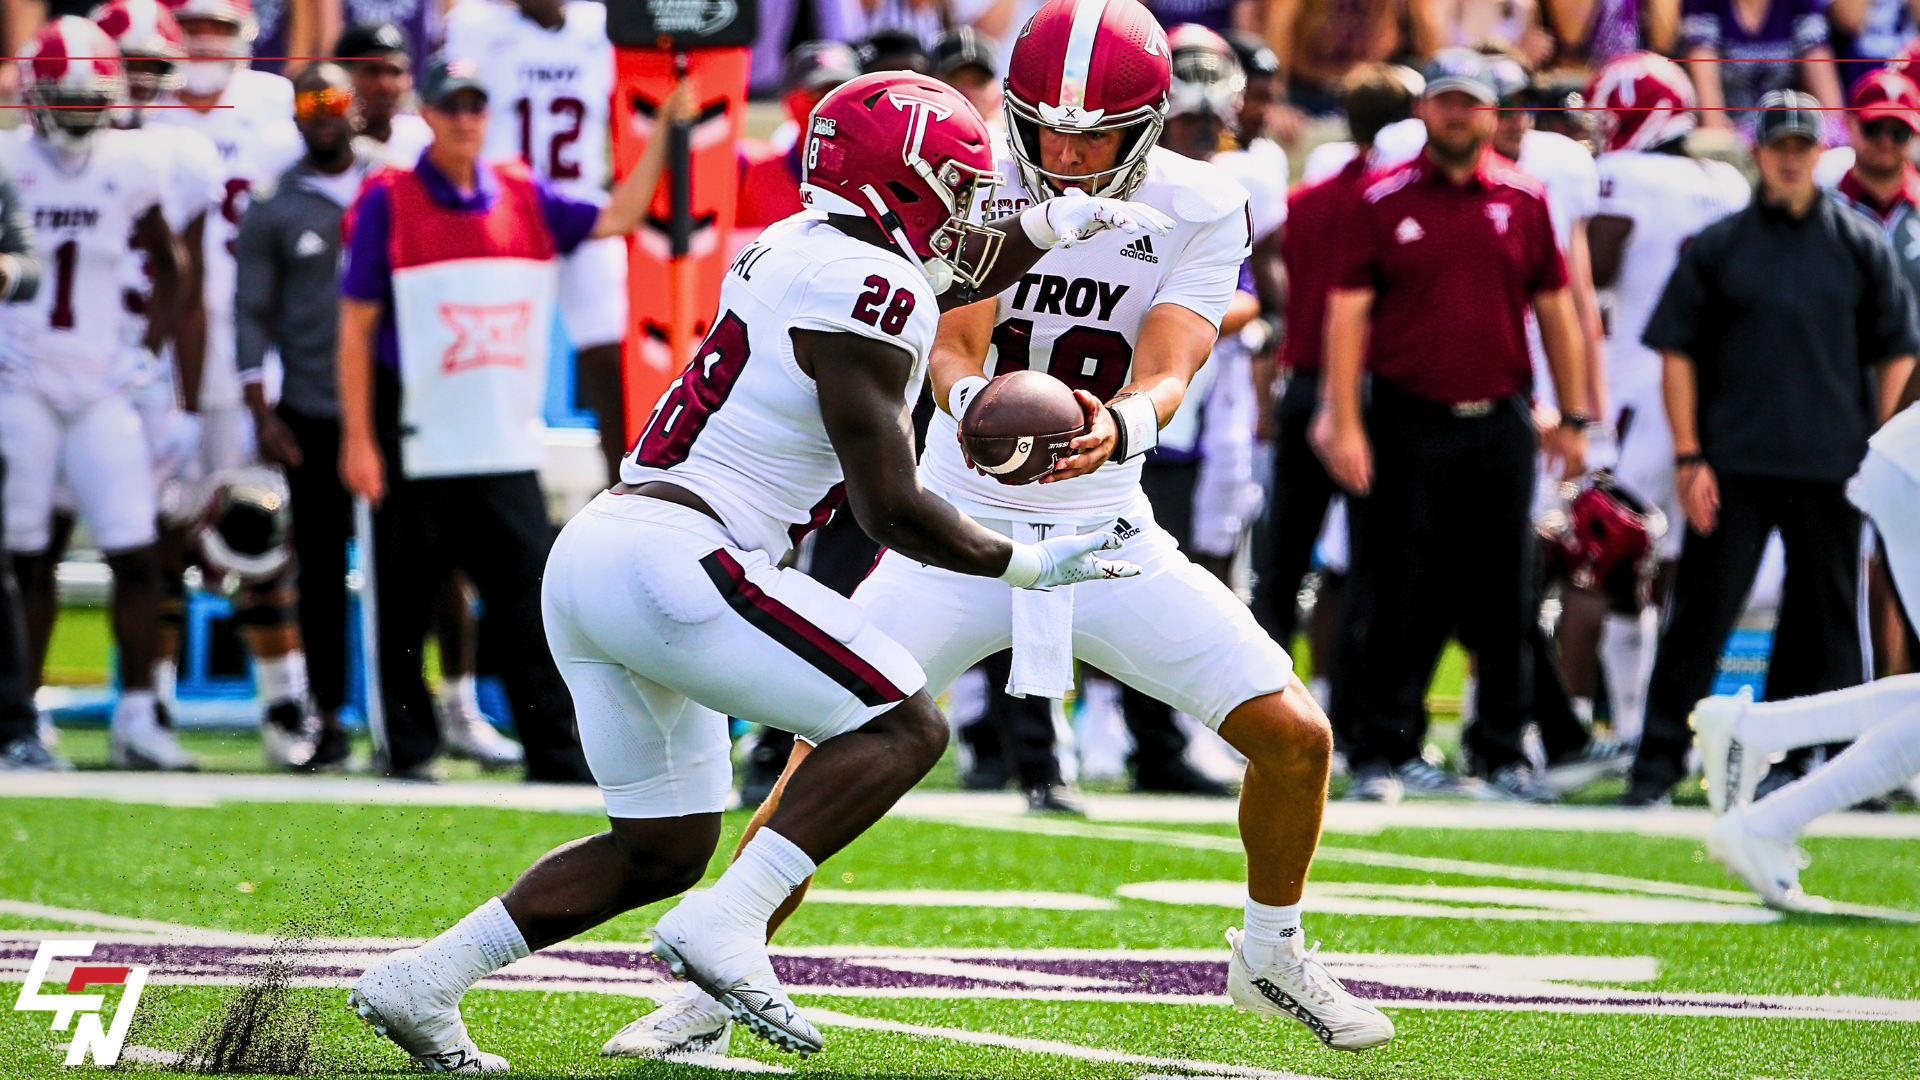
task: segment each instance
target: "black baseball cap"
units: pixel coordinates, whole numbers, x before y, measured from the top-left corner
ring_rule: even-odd
[[[828,89],[854,79],[862,73],[859,59],[848,45],[835,41],[811,41],[799,44],[791,50],[786,59],[783,86],[788,92],[796,89],[819,90]]]
[[[1499,98],[1499,89],[1486,57],[1471,48],[1451,47],[1436,52],[1424,71],[1425,85],[1423,97],[1432,97],[1451,91],[1461,91],[1488,105],[1496,104]]]
[[[1223,35],[1234,52],[1244,73],[1249,77],[1274,76],[1279,74],[1281,69],[1280,61],[1275,53],[1257,33],[1241,30],[1228,30]]]
[[[352,25],[344,30],[332,48],[335,59],[358,59],[391,55],[410,56],[410,51],[404,32],[391,22],[373,23],[369,22]]]
[[[1820,142],[1822,123],[1819,102],[1809,94],[1790,90],[1775,90],[1764,95],[1758,104],[1759,110],[1754,135],[1756,145],[1770,145],[1790,136],[1802,136],[1816,143]]]
[[[487,89],[480,80],[477,65],[473,60],[462,57],[449,57],[442,52],[432,58],[420,86],[420,96],[423,102],[431,106],[443,105],[455,95],[463,91],[477,92],[483,100],[487,98]]]
[[[903,70],[926,73],[928,65],[927,51],[916,34],[900,28],[883,28],[870,34],[856,45],[856,52],[864,73],[886,70]]]
[[[931,50],[930,63],[932,74],[943,77],[965,67],[978,67],[990,78],[997,74],[993,47],[987,39],[971,26],[960,25],[944,33]]]

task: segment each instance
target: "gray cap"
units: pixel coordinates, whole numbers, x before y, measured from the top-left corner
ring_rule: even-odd
[[[938,39],[930,54],[930,62],[933,74],[944,77],[964,67],[972,66],[981,69],[989,79],[997,74],[992,43],[972,27],[963,24],[947,31]]]
[[[1497,103],[1499,95],[1497,84],[1486,57],[1471,48],[1451,47],[1437,51],[1425,69],[1424,76],[1426,83],[1423,96],[1432,97],[1451,91],[1465,92],[1488,106]]]
[[[1817,143],[1821,140],[1822,119],[1819,102],[1812,96],[1802,92],[1787,90],[1775,90],[1762,97],[1759,103],[1754,137],[1757,144],[1769,145],[1789,136],[1802,136]]]

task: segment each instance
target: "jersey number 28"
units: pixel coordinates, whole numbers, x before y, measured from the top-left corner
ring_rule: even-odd
[[[661,400],[640,439],[633,455],[638,464],[663,470],[683,462],[714,411],[724,404],[749,357],[750,348],[746,323],[729,310],[715,325],[697,351],[694,359]]]

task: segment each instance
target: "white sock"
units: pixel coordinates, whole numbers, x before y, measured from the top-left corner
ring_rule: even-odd
[[[1610,704],[1614,737],[1629,742],[1637,740],[1643,730],[1646,693],[1651,671],[1651,650],[1648,646],[1657,632],[1657,620],[1653,624],[1656,633],[1648,633],[1648,620],[1642,617],[1608,615],[1603,626],[1601,653]]]
[[[1260,903],[1250,897],[1245,901],[1243,952],[1250,967],[1257,971],[1273,963],[1283,950],[1289,950],[1302,933],[1301,923],[1302,903],[1276,907]]]
[[[1571,697],[1569,703],[1572,712],[1582,725],[1590,728],[1593,722],[1593,699],[1586,697]]]
[[[1758,801],[1746,813],[1749,828],[1758,835],[1788,842],[1798,836],[1815,818],[1885,793],[1920,774],[1920,702],[1913,703],[1860,734],[1851,747],[1811,773]]]
[[[153,688],[157,701],[164,703],[171,707],[176,700],[177,680],[177,665],[175,659],[168,658],[155,661],[153,673]]]
[[[1920,703],[1920,673],[1886,678],[1835,691],[1779,701],[1757,703],[1748,707],[1739,723],[1740,738],[1756,749],[1771,754],[1800,747],[1852,740],[1900,711]]]
[[[451,990],[456,998],[480,979],[531,953],[522,934],[497,896],[418,949],[419,957],[438,978],[443,989]]]
[[[707,894],[720,913],[750,926],[764,927],[780,904],[817,870],[815,863],[800,849],[771,829],[762,826]]]
[[[467,715],[477,716],[480,712],[477,696],[477,681],[475,675],[469,674],[443,680],[439,698],[443,711],[452,707],[457,707]]]
[[[285,701],[305,701],[308,689],[307,673],[303,652],[296,649],[281,656],[254,659],[254,673],[256,685],[262,698],[270,705]]]

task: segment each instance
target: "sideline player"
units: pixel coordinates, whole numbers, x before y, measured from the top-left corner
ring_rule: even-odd
[[[1920,674],[1903,674],[1835,691],[1788,700],[1753,703],[1749,689],[1736,696],[1709,697],[1699,703],[1691,719],[1702,754],[1711,808],[1723,814],[1707,836],[1708,853],[1762,896],[1769,906],[1790,911],[1826,911],[1826,901],[1803,893],[1798,878],[1803,859],[1794,842],[1813,819],[1885,793],[1920,774]],[[1869,439],[1869,451],[1848,489],[1850,500],[1870,517],[1883,540],[1891,573],[1910,619],[1920,611],[1920,509],[1920,410],[1912,406],[1920,391],[1920,376],[1910,376],[1897,414]],[[1751,802],[1771,756],[1801,747],[1851,740],[1852,746],[1803,777]]]
[[[609,178],[614,52],[606,30],[607,6],[593,0],[462,0],[447,15],[446,53],[475,60],[493,106],[483,154],[488,158],[520,158],[534,174],[567,195],[604,201]],[[575,348],[577,377],[600,421],[601,445],[609,475],[616,478],[626,443],[619,356],[628,320],[627,246],[624,236],[586,242],[560,261],[559,316]]]
[[[1242,837],[1250,869],[1245,931],[1230,930],[1229,992],[1236,1005],[1264,1015],[1298,1019],[1331,1047],[1358,1050],[1386,1042],[1395,1030],[1386,1015],[1350,994],[1305,945],[1300,919],[1302,893],[1323,813],[1332,741],[1330,724],[1277,646],[1226,586],[1188,559],[1158,524],[1139,486],[1140,464],[1211,349],[1249,247],[1247,193],[1212,166],[1156,147],[1170,85],[1170,52],[1162,29],[1136,0],[1050,0],[1030,19],[1013,49],[1006,94],[1011,138],[998,163],[1003,185],[994,210],[1016,210],[1042,196],[1077,188],[1101,196],[1131,198],[1169,213],[1178,223],[1166,237],[1099,236],[1075,251],[1052,254],[995,299],[945,314],[929,365],[937,411],[920,467],[925,484],[989,526],[1020,541],[1075,531],[1112,529],[1142,576],[1095,591],[1019,593],[888,550],[855,595],[870,621],[913,653],[936,691],[986,656],[1012,645],[1016,674],[1024,663],[1046,678],[1075,656],[1205,722],[1250,760],[1241,794]],[[1008,488],[967,467],[956,439],[958,420],[991,371],[1042,368],[1075,388],[1094,428],[1041,484]],[[604,1052],[659,1056],[724,1045],[727,1016],[711,1002],[690,993],[624,1028]],[[810,757],[798,744],[788,773],[797,779]],[[779,787],[754,818],[780,813]]]
[[[1604,150],[1598,159],[1600,203],[1588,230],[1595,285],[1611,293],[1611,316],[1606,339],[1609,415],[1617,446],[1616,481],[1644,504],[1660,508],[1670,525],[1657,546],[1662,569],[1656,581],[1655,603],[1637,616],[1608,615],[1602,635],[1601,651],[1616,738],[1636,743],[1640,734],[1661,606],[1686,530],[1674,482],[1673,450],[1663,394],[1661,357],[1640,340],[1685,244],[1706,226],[1748,205],[1750,186],[1731,164],[1691,157],[1685,143],[1696,122],[1693,83],[1676,63],[1650,53],[1633,53],[1610,62],[1596,76],[1587,97],[1599,115]]]
[[[121,342],[124,266],[144,255],[153,280],[153,313],[145,345],[155,351],[172,336],[181,274],[176,242],[162,206],[167,163],[152,153],[148,140],[110,128],[111,111],[125,98],[125,80],[113,41],[91,21],[68,15],[43,26],[20,62],[32,122],[0,136],[0,157],[7,161],[47,262],[46,280],[33,301],[0,309],[6,352],[0,391],[0,444],[9,467],[5,477],[6,543],[20,578],[30,642],[47,642],[56,613],[51,528],[57,483],[68,484],[113,573],[112,622],[123,688],[111,720],[111,760],[122,768],[192,768],[193,762],[158,723],[152,686],[159,611],[154,479],[131,395]],[[33,650],[29,688],[38,689],[45,647]]]
[[[185,37],[187,57],[167,104],[187,107],[156,110],[148,124],[157,131],[181,128],[200,133],[215,145],[223,169],[218,212],[209,218],[203,239],[205,316],[204,362],[198,372],[184,367],[180,396],[187,410],[200,418],[200,451],[183,478],[181,503],[170,507],[164,545],[170,557],[169,582],[177,604],[184,598],[177,578],[193,542],[185,533],[208,506],[214,488],[234,471],[257,463],[253,425],[237,363],[236,325],[237,243],[239,225],[255,190],[271,186],[304,152],[293,118],[293,90],[286,78],[246,66],[258,28],[249,0],[183,0],[172,9]],[[234,619],[254,661],[254,675],[266,707],[262,719],[263,746],[271,764],[299,767],[311,756],[316,723],[308,711],[305,663],[293,614],[297,595],[290,575],[247,584],[236,597]],[[174,664],[169,649],[162,666]]]
[[[776,561],[843,500],[877,540],[944,566],[1034,589],[1138,573],[1094,555],[1120,542],[1105,531],[1018,544],[973,522],[917,482],[911,422],[942,307],[1008,286],[1047,249],[1111,228],[1126,237],[1164,235],[1172,223],[1148,208],[1084,197],[1053,200],[984,228],[966,222],[980,191],[995,180],[988,130],[964,97],[927,76],[890,72],[860,76],[831,93],[812,114],[803,180],[811,211],[776,224],[739,254],[725,277],[713,330],[660,403],[613,487],[570,522],[554,546],[543,585],[547,636],[577,705],[583,746],[607,804],[612,830],[555,848],[497,897],[421,948],[395,953],[358,979],[350,999],[360,1015],[425,1065],[441,1070],[504,1071],[508,1063],[473,1046],[457,1007],[466,989],[491,971],[633,908],[682,892],[700,880],[719,835],[731,780],[728,715],[792,730],[819,745],[789,784],[785,803],[709,891],[683,899],[652,931],[654,953],[720,999],[759,1036],[804,1056],[823,1042],[780,987],[766,950],[766,920],[817,865],[869,827],[940,758],[948,730],[917,663],[849,600]]]

